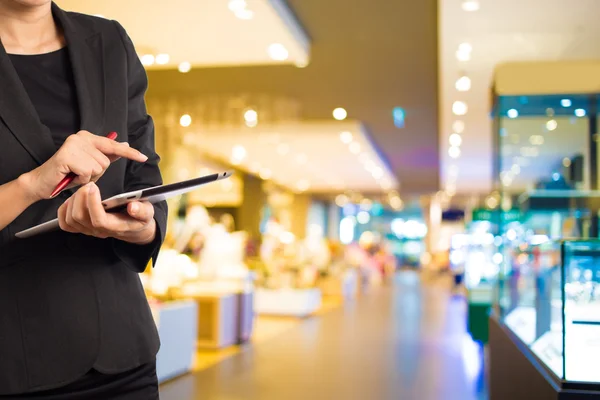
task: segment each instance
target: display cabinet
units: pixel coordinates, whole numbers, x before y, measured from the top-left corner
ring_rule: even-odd
[[[548,384],[545,389],[554,388],[558,399],[567,398],[600,398],[600,371],[595,363],[600,355],[600,239],[568,239],[520,246],[511,259],[513,267],[511,273],[503,277],[496,299],[496,316],[491,319],[492,365],[492,390],[498,387],[499,375],[508,376],[506,371],[499,371],[500,365],[512,365],[515,374],[521,374],[534,382],[542,376]],[[568,397],[569,393],[580,397]]]

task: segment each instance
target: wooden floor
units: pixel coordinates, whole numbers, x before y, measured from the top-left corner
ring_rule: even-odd
[[[339,400],[485,400],[481,351],[465,333],[465,300],[451,297],[447,282],[441,279],[423,283],[419,275],[413,272],[403,272],[396,277],[393,283],[334,310],[302,321],[243,348],[209,367],[161,386],[161,400]]]

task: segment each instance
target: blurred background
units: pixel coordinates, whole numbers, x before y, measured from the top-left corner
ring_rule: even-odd
[[[158,370],[163,399],[380,399],[451,400],[600,399],[600,371],[594,363],[600,356],[600,281],[598,123],[600,83],[600,3],[596,0],[393,0],[170,0],[58,0],[60,7],[119,21],[127,30],[150,77],[146,104],[156,126],[156,142],[166,183],[234,169],[234,176],[171,201],[168,236],[156,267],[141,275],[161,336]]]

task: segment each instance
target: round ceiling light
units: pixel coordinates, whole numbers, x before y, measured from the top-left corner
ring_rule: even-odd
[[[348,144],[352,142],[353,138],[353,136],[351,132],[347,131],[344,131],[340,133],[340,139],[344,144]]]
[[[452,110],[454,114],[460,116],[465,115],[468,111],[468,107],[466,103],[462,101],[455,101],[452,106]]]
[[[549,131],[553,131],[557,128],[558,124],[556,120],[552,119],[548,121],[547,121],[546,125],[546,129]]]
[[[449,142],[451,146],[458,147],[462,144],[462,138],[459,134],[455,133],[454,133],[449,136]]]
[[[178,67],[179,72],[184,73],[186,73],[190,71],[191,69],[191,63],[190,63],[186,61],[185,62],[181,62]]]
[[[170,58],[171,57],[167,54],[163,53],[162,54],[158,54],[155,59],[156,64],[163,65],[167,64],[169,62]]]
[[[180,125],[184,127],[187,127],[191,125],[192,119],[190,115],[186,114],[180,117]]]
[[[334,118],[335,119],[340,121],[346,119],[347,115],[347,111],[343,108],[339,107],[334,109],[332,114]]]
[[[586,110],[581,108],[577,109],[576,108],[575,112],[574,112],[577,117],[584,117],[586,114]]]
[[[154,55],[150,54],[144,54],[146,55],[142,55],[140,59],[142,64],[145,66],[150,66],[154,64],[155,63],[155,59]]]
[[[268,48],[268,53],[271,59],[275,60],[276,61],[284,61],[288,59],[289,55],[289,53],[285,46],[279,43],[272,43]]]
[[[514,109],[509,109],[507,112],[507,116],[512,119],[517,118],[519,115],[518,110]]]
[[[455,159],[459,157],[460,157],[461,152],[460,148],[455,146],[451,146],[448,151],[448,153],[450,157]]]
[[[465,123],[464,122],[460,120],[457,120],[453,122],[452,127],[453,132],[460,134],[464,132],[465,127]]]
[[[456,90],[461,92],[465,92],[470,90],[471,86],[471,79],[467,76],[462,76],[456,81],[455,86]]]
[[[467,12],[472,12],[477,11],[481,8],[480,7],[479,1],[475,0],[464,0],[461,5],[463,10]]]

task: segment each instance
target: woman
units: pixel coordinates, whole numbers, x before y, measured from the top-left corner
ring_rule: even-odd
[[[155,360],[159,345],[157,331],[138,276],[151,259],[155,260],[166,229],[166,204],[131,203],[123,214],[106,214],[101,205],[101,199],[123,192],[162,184],[154,146],[154,127],[143,102],[148,80],[129,38],[118,22],[63,11],[48,0],[0,0],[0,398],[23,399],[157,399],[158,395]],[[14,239],[17,232],[57,216],[62,230],[27,239]],[[77,175],[76,186],[51,199],[49,194],[69,172]],[[104,137],[111,130],[119,133],[115,142]]]

